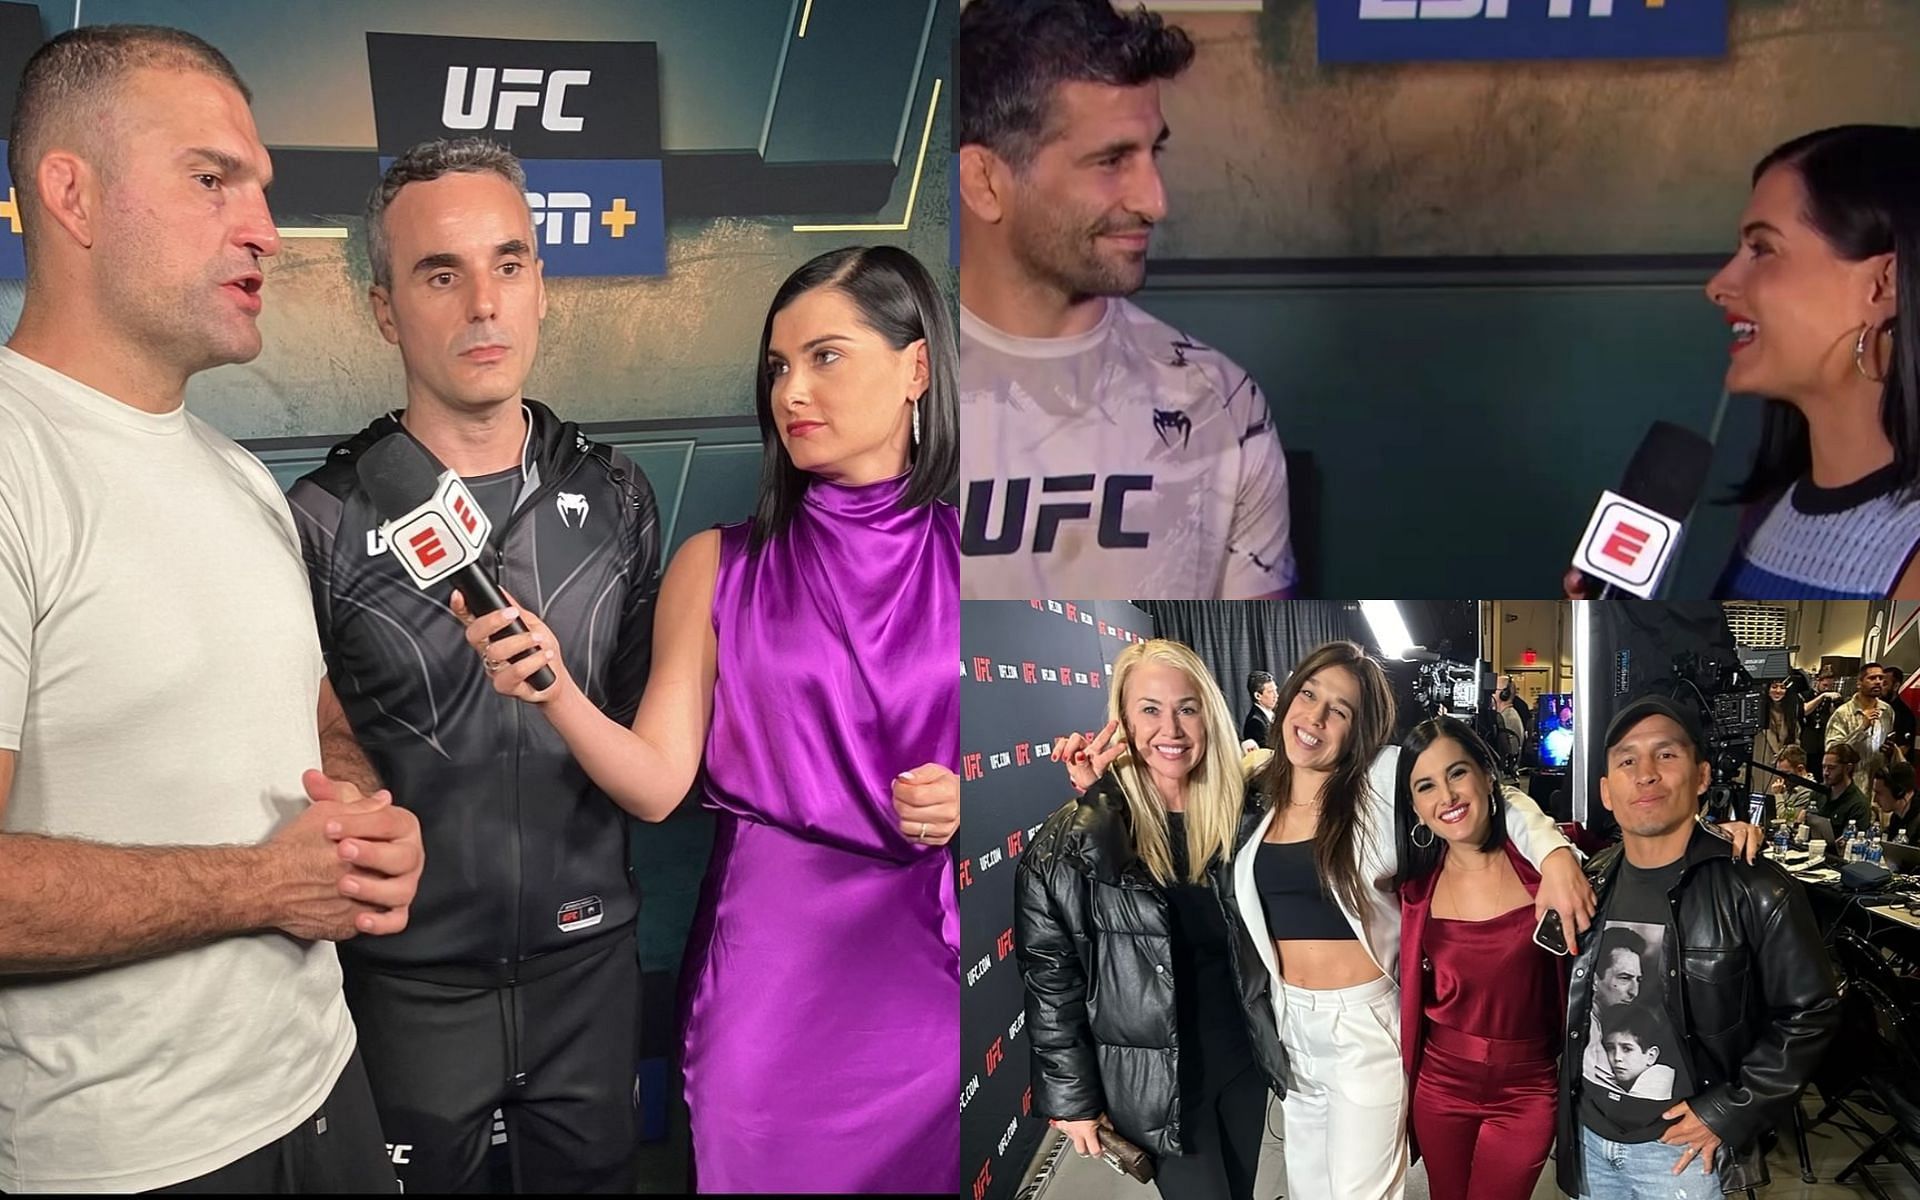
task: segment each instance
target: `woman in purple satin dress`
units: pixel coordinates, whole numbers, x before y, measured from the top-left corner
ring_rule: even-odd
[[[876,247],[835,250],[800,267],[774,297],[763,335],[757,402],[765,453],[754,519],[694,535],[673,558],[659,593],[652,671],[631,730],[606,719],[571,682],[550,629],[522,609],[529,632],[490,642],[515,609],[471,620],[467,633],[500,692],[538,704],[593,779],[621,806],[646,821],[665,818],[700,778],[707,805],[720,811],[716,843],[688,955],[685,1078],[699,1191],[952,1192],[958,1191],[958,920],[947,843],[959,825],[957,511],[943,500],[958,476],[954,336],[946,303],[919,262],[901,249]],[[554,669],[555,684],[538,693],[525,680],[542,664]]]

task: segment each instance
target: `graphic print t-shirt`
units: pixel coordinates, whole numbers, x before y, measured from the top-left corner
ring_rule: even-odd
[[[1676,1103],[1693,1095],[1693,1082],[1686,1071],[1681,1034],[1670,1017],[1668,987],[1678,977],[1669,975],[1668,921],[1671,914],[1667,897],[1685,868],[1683,859],[1663,867],[1644,870],[1624,862],[1605,916],[1593,982],[1593,1013],[1582,1059],[1580,1109],[1582,1122],[1605,1138],[1623,1143],[1656,1141],[1672,1123],[1661,1115]]]
[[[1285,459],[1263,395],[1251,377],[1228,359],[1124,300],[1110,299],[1100,323],[1082,335],[1049,339],[1014,337],[961,310],[962,595],[970,599],[1021,599],[1058,594],[1210,599],[1252,597],[1286,589],[1295,582]]]

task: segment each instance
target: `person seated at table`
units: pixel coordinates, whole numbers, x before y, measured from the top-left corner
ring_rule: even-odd
[[[1793,783],[1779,775],[1774,775],[1769,788],[1776,798],[1776,815],[1778,819],[1795,825],[1799,824],[1810,807],[1818,803],[1818,797],[1811,788]],[[1803,778],[1809,777],[1806,751],[1796,744],[1784,747],[1773,763],[1776,771]]]
[[[1920,844],[1920,806],[1915,803],[1916,772],[1912,763],[1900,762],[1877,768],[1872,777],[1873,803],[1877,818],[1883,826],[1884,837],[1890,841],[1902,841],[1908,844]]]
[[[1862,831],[1872,823],[1872,810],[1866,796],[1853,781],[1859,758],[1858,754],[1851,745],[1841,742],[1827,748],[1822,758],[1822,778],[1830,790],[1827,798],[1815,805],[1813,811],[1831,822],[1836,835],[1843,833],[1849,822],[1855,822]]]

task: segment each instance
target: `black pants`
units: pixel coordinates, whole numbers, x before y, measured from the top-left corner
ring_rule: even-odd
[[[1163,1200],[1252,1200],[1270,1087],[1259,1068],[1250,1065],[1226,1083],[1185,1107],[1180,1135],[1185,1152],[1181,1155],[1156,1158],[1155,1180]]]
[[[385,1146],[360,1052],[356,1051],[321,1107],[290,1133],[214,1172],[155,1191],[174,1194],[396,1193],[399,1189]]]
[[[602,939],[605,946],[546,975],[505,987],[454,986],[377,973],[348,965],[345,987],[395,1171],[410,1193],[488,1191],[494,1182],[488,1167],[497,1108],[502,1111],[511,1189],[517,1192],[631,1192],[638,1130],[635,1095],[640,974],[631,929]]]

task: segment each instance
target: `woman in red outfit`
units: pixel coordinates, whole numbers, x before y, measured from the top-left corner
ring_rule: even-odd
[[[1417,725],[1401,744],[1396,804],[1400,839],[1402,1055],[1411,1085],[1410,1116],[1415,1153],[1425,1155],[1433,1200],[1527,1200],[1540,1176],[1555,1131],[1556,1059],[1561,1047],[1566,988],[1564,961],[1534,944],[1534,898],[1540,876],[1507,841],[1493,755],[1467,725],[1448,716]]]

